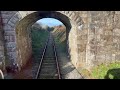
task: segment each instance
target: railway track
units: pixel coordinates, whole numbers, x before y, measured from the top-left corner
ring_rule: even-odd
[[[49,37],[47,41],[44,49],[42,55],[39,66],[37,72],[35,79],[61,79],[60,71],[59,66],[57,55],[56,49],[54,41],[54,39],[51,33],[50,33]]]

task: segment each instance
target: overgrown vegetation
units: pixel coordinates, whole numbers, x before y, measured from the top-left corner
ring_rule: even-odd
[[[112,63],[107,65],[103,64],[100,65],[92,70],[92,75],[94,78],[105,79],[120,79],[120,63],[118,62],[114,63]]]
[[[39,29],[35,27],[33,27],[31,31],[32,32],[31,37],[32,35],[32,46],[33,56],[36,58],[40,57],[40,52],[41,50],[44,46],[46,42],[49,35],[49,32],[47,30],[43,29]]]
[[[120,79],[120,62],[115,62],[117,63],[106,64],[102,64],[93,68],[91,71],[91,72],[85,69],[84,68],[81,72],[85,77],[95,79]]]
[[[55,41],[60,47],[63,52],[67,51],[66,50],[66,41],[60,42],[59,37],[55,37]]]
[[[66,52],[66,28],[65,30],[64,26],[60,26],[56,27],[52,32],[53,32],[55,39],[54,37],[56,44],[58,44],[59,45],[62,51],[62,52]],[[63,28],[60,28],[61,27]]]

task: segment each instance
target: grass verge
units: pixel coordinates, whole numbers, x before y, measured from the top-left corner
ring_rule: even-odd
[[[86,77],[89,79],[120,79],[120,62],[116,62],[114,63],[106,64],[102,64],[98,66],[92,68],[91,71],[89,71],[86,69],[81,70],[81,73]]]

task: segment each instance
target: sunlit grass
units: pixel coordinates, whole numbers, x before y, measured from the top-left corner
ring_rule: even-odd
[[[78,68],[78,71],[87,79],[120,79],[120,62],[116,62],[114,63],[106,64],[102,64],[98,66],[92,68],[91,70],[83,69],[79,68],[81,69]]]
[[[96,79],[120,79],[120,63],[118,62],[114,63],[113,63],[106,65],[107,64],[102,64],[94,68],[91,73],[91,76]]]

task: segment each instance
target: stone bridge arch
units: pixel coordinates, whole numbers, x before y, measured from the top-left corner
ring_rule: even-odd
[[[7,59],[8,65],[14,63],[18,63],[20,67],[24,66],[31,55],[31,47],[30,40],[31,42],[28,32],[29,34],[29,30],[30,26],[38,20],[44,18],[53,18],[57,19],[63,23],[66,27],[68,33],[69,32],[68,38],[71,60],[76,67],[78,59],[78,54],[77,33],[78,33],[77,30],[83,28],[79,28],[83,25],[83,21],[79,15],[80,14],[76,11],[2,11],[4,27],[5,35],[5,39],[6,43],[5,43]]]
[[[50,16],[59,20],[65,24],[68,30],[69,34],[69,46],[71,57],[71,59],[72,63],[77,67],[75,68],[81,67],[86,68],[90,68],[99,64],[104,63],[119,62],[120,60],[120,12],[118,11],[69,11],[0,11],[0,58],[0,62],[5,60],[5,58],[8,63],[9,64],[13,63],[17,63],[21,66],[25,64],[27,62],[20,62],[23,61],[27,61],[25,60],[19,60],[19,51],[18,47],[19,47],[17,43],[20,41],[20,36],[24,36],[25,37],[26,36],[21,34],[23,33],[18,31],[26,31],[27,33],[27,27],[29,30],[29,28],[32,24],[34,22],[39,19],[40,19],[40,15],[43,14],[47,15],[46,16],[42,16],[46,17]],[[21,37],[23,40],[20,42],[25,42],[25,38]],[[4,32],[4,39],[3,36],[3,30]],[[54,13],[53,15],[49,13]],[[46,13],[44,12],[48,13],[50,14],[45,14]],[[24,26],[24,28],[22,27],[20,26]],[[28,41],[27,39],[26,42]]]

